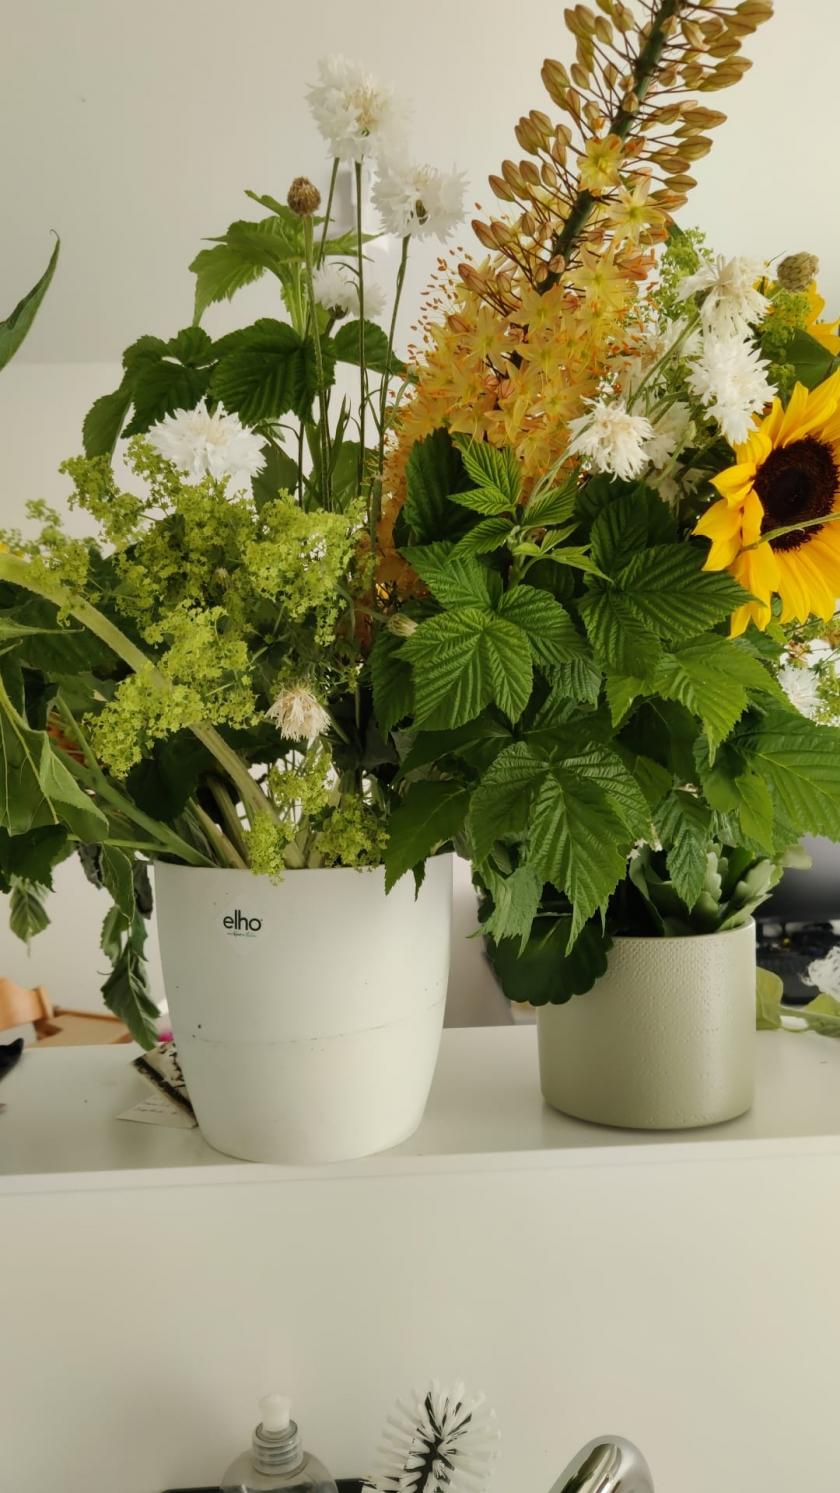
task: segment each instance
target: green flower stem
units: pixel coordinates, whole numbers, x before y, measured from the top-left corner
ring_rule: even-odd
[[[227,837],[241,857],[247,861],[247,848],[242,825],[226,785],[221,779],[211,777],[207,783],[222,817]]]
[[[313,225],[311,216],[305,216],[302,221],[303,225],[305,264],[309,301],[309,318],[315,355],[319,412],[319,437],[322,472],[322,500],[326,508],[331,508],[331,460],[328,418],[328,402],[314,288],[313,245]]]
[[[340,163],[338,158],[333,159],[330,181],[317,259],[318,268],[322,264],[325,253],[325,247],[327,239],[339,167]]]
[[[641,105],[655,77],[668,39],[669,24],[683,7],[683,0],[660,0],[653,9],[650,20],[645,29],[646,38],[633,67],[633,92]],[[581,188],[576,194],[561,232],[554,239],[552,257],[560,256],[567,261],[600,198]],[[604,129],[604,133],[616,135],[622,142],[626,139],[637,116],[622,105],[617,110]],[[562,271],[551,271],[539,285],[539,293],[544,293],[561,279]]]
[[[363,211],[362,197],[363,187],[363,168],[361,162],[355,162],[357,250],[359,312],[359,361],[360,383],[359,438],[358,486],[361,494],[364,483],[365,453],[365,429],[367,394],[367,373],[365,357],[365,341],[364,326],[365,320],[364,297]],[[371,540],[373,546],[375,537],[372,533]]]
[[[197,819],[209,842],[216,850],[221,860],[230,868],[240,870],[248,870],[249,866],[232,843],[206,812],[196,801],[192,801],[191,810]]]
[[[146,830],[160,849],[175,855],[188,864],[199,866],[213,865],[199,850],[192,846],[169,827],[147,815],[117,789],[102,771],[80,726],[59,695],[57,706],[63,724],[74,739],[85,758],[85,767],[68,757],[65,763],[75,775],[84,781],[94,794],[112,806],[120,816]]]
[[[410,242],[410,236],[406,235],[402,240],[400,264],[397,273],[395,293],[389,330],[385,364],[379,395],[379,433],[377,479],[373,486],[371,496],[371,526],[374,536],[377,529],[381,508],[385,451],[387,400],[399,308],[405,280]]]
[[[695,306],[693,316],[688,317],[684,326],[674,341],[661,356],[648,370],[627,402],[627,410],[632,410],[634,403],[655,378],[657,374],[675,355],[691,334],[697,327],[700,321],[700,310]]]
[[[821,517],[803,520],[767,531],[756,541],[749,545],[743,547],[738,553],[743,554],[755,550],[777,538],[803,529],[818,528],[840,520],[840,512],[836,512]]]
[[[172,690],[171,683],[130,639],[96,608],[46,576],[34,573],[30,562],[9,553],[0,555],[0,581],[6,581],[41,596],[72,616],[102,641],[137,673],[142,673],[163,692]],[[267,812],[273,814],[272,806],[250,774],[244,762],[210,723],[202,722],[190,726],[193,733],[216,759],[236,787],[249,814]]]

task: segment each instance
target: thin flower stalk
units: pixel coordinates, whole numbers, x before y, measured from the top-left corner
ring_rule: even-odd
[[[329,427],[329,397],[327,393],[318,319],[318,309],[315,295],[313,253],[313,228],[311,216],[307,216],[302,219],[305,262],[309,304],[309,323],[315,356],[319,413],[319,440],[322,475],[322,497],[325,507],[331,507],[331,457]]]

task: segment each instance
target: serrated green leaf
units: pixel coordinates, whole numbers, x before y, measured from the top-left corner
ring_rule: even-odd
[[[489,608],[492,604],[492,592],[493,582],[498,588],[498,579],[474,558],[456,553],[456,547],[447,541],[423,546],[411,546],[402,550],[402,554],[438,602],[446,608],[477,607]]]
[[[818,725],[791,711],[773,707],[763,717],[744,724],[735,734],[734,744],[769,789],[775,808],[798,834],[813,833],[840,840],[840,729]]]
[[[677,642],[690,640],[727,617],[747,599],[747,594],[727,572],[703,571],[704,554],[690,543],[657,545],[635,554],[617,574],[617,584],[626,602],[640,621],[667,641]]]
[[[367,319],[364,324],[364,351],[366,368],[384,374],[387,368],[392,375],[404,372],[405,366],[393,350],[388,359],[388,337],[381,327]],[[336,360],[348,364],[358,366],[360,361],[360,338],[359,321],[355,320],[343,324],[333,337],[333,349]]]
[[[129,856],[118,848],[104,843],[100,849],[100,871],[103,884],[115,904],[126,919],[131,919],[134,913],[134,896],[132,862]]]
[[[95,400],[83,420],[83,445],[86,457],[106,456],[111,457],[131,406],[132,398],[130,387],[124,381],[118,389]]]
[[[520,865],[508,876],[501,875],[489,868],[485,869],[483,876],[489,895],[492,911],[482,925],[484,934],[498,943],[505,939],[518,939],[521,952],[525,948],[540,905],[543,887],[539,879],[528,865]]]
[[[168,343],[152,337],[141,337],[124,352],[123,361],[126,372],[122,387],[130,391],[134,415],[122,434],[127,437],[144,433],[162,418],[178,409],[192,409],[207,394],[216,354],[212,342],[203,329],[194,326],[180,330]]]
[[[655,546],[675,542],[677,534],[676,523],[672,512],[658,496],[649,489],[642,487],[613,498],[600,511],[592,524],[591,535],[592,554],[600,568],[609,573],[624,566],[630,554]]]
[[[0,778],[0,824],[13,836],[47,825],[65,825],[71,834],[84,841],[97,841],[107,834],[108,826],[106,818],[78,785],[45,732],[30,728],[19,712],[5,678],[0,676],[0,751],[4,770]]]
[[[526,743],[520,741],[512,744],[498,755],[473,794],[468,817],[470,838],[475,862],[486,862],[497,840],[524,837],[532,804],[546,771],[545,759],[537,756]]]
[[[466,532],[454,547],[453,554],[465,556],[491,553],[504,546],[512,530],[512,523],[510,519],[499,517],[487,517]]]
[[[512,737],[510,728],[494,713],[486,712],[477,719],[451,731],[421,731],[416,733],[412,744],[401,765],[398,781],[432,763],[439,765],[448,758],[461,760],[478,773],[484,772],[503,748],[511,744]]]
[[[155,1046],[157,1039],[155,1022],[160,1012],[150,996],[142,947],[135,947],[136,939],[129,936],[115,957],[113,970],[101,988],[106,1005],[128,1028],[135,1041],[147,1050]],[[142,921],[136,914],[135,922]]]
[[[804,329],[796,329],[786,349],[783,362],[793,364],[796,379],[810,389],[814,389],[830,375],[835,365],[835,359],[831,352]]]
[[[605,679],[605,692],[613,727],[618,728],[626,717],[635,700],[645,691],[646,685],[644,680],[631,676],[608,674]]]
[[[677,700],[701,720],[713,755],[716,749],[729,734],[749,703],[748,690],[779,696],[779,686],[761,662],[737,640],[706,634],[676,648],[662,659],[654,679],[654,688],[664,698]]]
[[[635,839],[649,835],[651,827],[650,807],[641,789],[619,754],[609,747],[596,743],[580,745],[580,732],[575,732],[575,747],[571,750],[560,741],[550,753],[551,759],[559,762],[565,773],[589,781],[605,794],[610,808],[623,822],[629,834]]]
[[[669,876],[678,895],[691,912],[705,886],[712,822],[711,810],[697,796],[681,790],[674,790],[665,798],[657,809],[656,828],[666,853],[666,860]]]
[[[17,877],[26,882],[52,889],[52,868],[67,857],[70,848],[66,831],[59,825],[47,825],[24,834],[12,836],[4,829],[0,828],[0,872],[9,882]]]
[[[402,876],[423,861],[443,844],[453,839],[463,826],[469,802],[469,791],[460,784],[449,782],[419,782],[410,787],[405,797],[391,814],[388,827],[389,838],[384,857],[386,890],[390,889]]]
[[[516,507],[521,493],[521,471],[517,456],[511,448],[500,449],[485,442],[469,441],[460,446],[464,467],[478,487],[490,487],[502,495],[509,507]]]
[[[585,995],[607,969],[607,957],[613,939],[596,923],[588,923],[570,948],[571,916],[552,916],[536,918],[526,946],[520,953],[519,944],[512,939],[495,940],[488,937],[488,957],[507,998],[514,1002],[528,1002],[537,1007],[550,1003],[563,1004],[574,996]]]
[[[45,905],[42,891],[34,885],[22,880],[14,880],[9,899],[9,927],[12,933],[28,946],[33,938],[47,927],[50,921]]]
[[[531,499],[519,515],[519,522],[522,529],[545,528],[566,524],[575,517],[577,491],[576,484],[547,491]]]
[[[600,579],[605,579],[604,574],[596,564],[585,547],[564,545],[549,550],[545,555],[546,559],[558,565],[567,566]]]
[[[213,374],[210,386],[212,395],[249,425],[276,419],[291,410],[302,419],[308,418],[317,389],[318,376],[315,350],[311,340],[302,338],[290,325],[264,317],[248,329],[247,336],[221,358]],[[321,347],[326,382],[331,384],[334,368],[334,359],[326,339]]]
[[[492,702],[512,721],[518,720],[529,698],[532,686],[531,649],[521,629],[488,611],[473,607],[440,614],[422,623],[403,646],[403,654],[413,666],[415,685],[415,720],[427,729],[453,728],[469,721]]]
[[[451,498],[469,486],[459,451],[445,430],[439,430],[413,445],[406,468],[407,494],[402,515],[414,542],[423,544],[460,536],[469,525],[468,515]]]
[[[603,674],[590,656],[582,656],[567,663],[561,663],[551,672],[552,686],[552,695],[559,700],[565,699],[594,706],[598,704]],[[543,720],[542,710],[537,720]]]
[[[241,289],[259,279],[265,272],[266,267],[223,241],[200,251],[194,258],[189,267],[196,277],[194,307],[194,321],[198,323],[209,305],[231,299]]]
[[[56,234],[56,242],[44,273],[32,288],[17,304],[7,318],[0,323],[0,369],[4,368],[9,362],[23,342],[29,331],[51,283],[59,257],[60,241]]]
[[[580,600],[579,607],[595,657],[609,673],[622,676],[650,678],[655,671],[662,653],[661,643],[655,633],[638,617],[627,599],[618,590],[592,590]]]
[[[503,514],[512,514],[513,506],[506,494],[492,484],[452,494],[452,500],[461,506],[483,515],[496,516]],[[508,528],[512,523],[512,516],[508,523]]]
[[[380,729],[386,734],[402,720],[411,714],[414,702],[412,672],[408,663],[402,656],[403,640],[382,629],[377,637],[370,655],[370,665],[375,713]]]
[[[527,638],[536,661],[542,665],[553,666],[589,658],[589,651],[565,608],[547,592],[522,583],[513,587],[502,595],[497,608],[498,615],[520,628]]]

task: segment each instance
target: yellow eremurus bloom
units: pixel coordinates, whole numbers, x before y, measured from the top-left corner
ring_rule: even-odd
[[[702,516],[694,531],[712,541],[705,569],[729,570],[754,599],[732,614],[731,635],[740,635],[751,622],[764,629],[770,621],[774,594],[782,600],[781,621],[805,621],[812,613],[827,620],[834,615],[840,590],[840,522],[818,522],[840,511],[840,369],[812,391],[797,383],[785,410],[776,398],[768,415],[735,451],[736,463],[711,480],[722,497]],[[790,531],[762,542],[762,535],[785,528]]]

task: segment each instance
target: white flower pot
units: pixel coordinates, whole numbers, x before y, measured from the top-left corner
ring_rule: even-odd
[[[439,1049],[449,969],[452,856],[432,858],[416,902],[413,878],[405,876],[386,897],[383,870],[318,869],[289,872],[280,885],[246,871],[194,868],[158,863],[155,872],[157,915],[164,978],[178,1055],[202,1133],[215,1149],[246,1159],[279,1163],[327,1162],[370,1154],[399,1143],[415,1131],[424,1111]]]
[[[755,928],[753,923],[731,931],[685,938],[616,938],[606,971],[588,994],[573,997],[567,1004],[540,1006],[537,1016],[541,1086],[549,1105],[572,1116],[606,1125],[644,1129],[681,1129],[724,1122],[748,1110],[753,1099],[755,1031]]]

